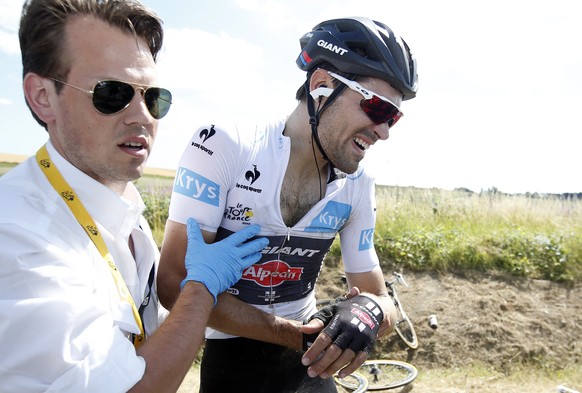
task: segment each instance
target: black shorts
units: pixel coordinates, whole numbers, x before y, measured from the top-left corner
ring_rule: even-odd
[[[210,339],[206,341],[202,362],[200,376],[200,393],[250,392],[257,393],[285,393],[289,392],[338,393],[333,378],[325,380],[318,377],[310,378],[307,374],[307,367],[302,365],[301,360],[303,353],[280,346],[259,341],[243,338],[232,338],[230,339]]]

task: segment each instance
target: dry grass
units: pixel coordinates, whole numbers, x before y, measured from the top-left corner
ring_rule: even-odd
[[[24,155],[10,154],[4,153],[0,153],[0,162],[13,163],[19,163],[26,159],[29,156]]]
[[[399,393],[497,393],[501,392],[508,393],[555,393],[558,386],[562,385],[572,388],[582,388],[582,376],[578,375],[579,370],[573,369],[565,370],[552,374],[530,368],[525,368],[517,372],[508,375],[489,369],[484,364],[466,368],[421,370],[418,377],[411,385],[389,391]],[[187,375],[177,393],[191,393],[198,392],[199,386],[199,369],[198,364],[194,364]]]

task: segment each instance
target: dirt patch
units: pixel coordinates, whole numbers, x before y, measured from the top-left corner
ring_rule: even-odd
[[[378,342],[373,356],[410,361],[420,369],[427,370],[437,368],[451,369],[476,364],[490,365],[497,371],[509,373],[517,366],[530,365],[558,370],[575,365],[582,366],[582,311],[581,284],[571,287],[547,281],[518,278],[495,274],[477,273],[459,275],[449,274],[403,273],[410,287],[398,286],[399,296],[415,326],[419,340],[419,348],[409,351],[395,334]],[[320,278],[318,292],[320,296],[331,297],[343,291],[339,273],[327,266]],[[438,329],[434,330],[428,326],[428,317],[432,314],[436,315],[439,323]]]
[[[525,279],[485,273],[445,274],[411,273],[403,272],[410,287],[398,286],[399,295],[415,326],[419,340],[419,348],[409,351],[395,333],[379,341],[370,357],[408,361],[418,368],[419,376],[411,385],[390,391],[397,393],[555,393],[560,384],[582,391],[582,297],[582,285],[571,287],[545,281]],[[326,264],[320,276],[316,289],[319,298],[328,298],[343,294],[345,290],[339,270]],[[197,392],[199,376],[196,364],[185,379],[178,393]],[[440,325],[435,331],[428,326],[428,316],[435,314]]]

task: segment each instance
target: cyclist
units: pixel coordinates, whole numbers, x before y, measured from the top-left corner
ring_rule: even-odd
[[[323,21],[300,39],[302,50],[296,62],[308,77],[297,93],[298,105],[288,118],[246,129],[218,120],[203,124],[197,129],[182,156],[175,181],[163,247],[158,282],[161,302],[170,308],[179,292],[179,284],[185,274],[183,263],[186,246],[186,217],[193,216],[200,222],[206,241],[213,242],[252,223],[261,223],[260,235],[270,238],[260,262],[245,270],[240,281],[219,297],[210,318],[201,370],[201,392],[247,391],[260,392],[301,391],[312,389],[319,392],[335,391],[332,373],[349,374],[364,362],[375,338],[392,330],[394,307],[388,297],[373,240],[375,221],[374,181],[359,164],[368,149],[377,142],[388,139],[389,129],[401,118],[400,101],[413,98],[417,90],[416,62],[407,44],[386,25],[366,18],[346,18]],[[328,315],[316,314],[314,290],[324,257],[338,233],[351,300],[341,303]],[[305,342],[314,343],[304,354]]]

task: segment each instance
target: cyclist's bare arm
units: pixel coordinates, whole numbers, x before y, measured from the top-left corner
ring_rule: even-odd
[[[173,306],[180,292],[180,284],[186,275],[186,270],[184,262],[187,248],[187,240],[186,225],[169,220],[166,224],[159,265],[157,282],[158,294],[161,303],[166,309],[170,310]],[[203,237],[206,243],[209,243],[209,232],[202,231]]]
[[[190,281],[184,287],[182,294],[175,303],[174,310],[155,333],[144,342],[137,351],[138,355],[144,358],[146,365],[146,370],[142,378],[129,392],[176,392],[182,382],[197,354],[204,337],[206,322],[213,304],[213,298],[211,294],[202,283]]]
[[[218,301],[212,311],[209,321],[208,326],[229,334],[272,343],[300,350],[302,346],[302,335],[299,329],[301,322],[289,320],[271,315],[243,302],[231,295],[225,293],[217,297]],[[184,263],[187,241],[186,226],[168,219],[165,232],[158,275],[158,291],[160,300],[166,308],[171,309],[180,291],[179,287],[181,282],[186,274]],[[216,237],[216,233],[201,231],[206,243],[212,243]]]
[[[301,322],[286,319],[267,313],[247,304],[231,295],[224,293],[218,297],[218,302],[210,315],[209,326],[226,333],[285,346],[294,349],[302,350],[303,342],[303,333],[314,333],[323,329],[323,324],[318,320],[314,320],[307,326],[302,326]],[[350,296],[356,296],[361,292],[375,299],[382,308],[384,313],[384,319],[380,325],[379,338],[393,331],[395,316],[394,304],[388,295],[383,274],[379,270],[370,272],[346,274],[349,287],[357,291]],[[319,353],[328,349],[331,343],[321,344],[316,355],[317,347],[314,351],[310,351],[306,354],[310,364],[317,358]],[[367,358],[362,357],[354,370]]]
[[[244,302],[229,294],[224,293],[218,297],[218,301],[216,305],[213,309],[208,324],[209,326],[225,333],[284,346],[297,350],[301,350],[303,337],[300,330],[301,322],[287,319],[273,315],[258,309]]]
[[[208,325],[225,333],[272,343],[300,350],[303,344],[302,332],[306,328],[299,322],[277,317],[257,309],[228,294],[223,294],[218,297],[218,301],[211,313]],[[179,285],[185,274],[183,263],[186,248],[187,238],[184,225],[169,220],[166,227],[158,278],[158,292],[163,305],[170,309],[179,293]],[[328,377],[347,364],[343,372],[352,373],[368,358],[364,351],[356,355],[349,349],[342,351],[330,342],[325,341],[326,337],[322,335],[305,355],[303,364],[310,365],[310,375]],[[383,309],[385,318],[381,326],[380,333],[384,334],[392,329],[391,321],[394,307],[388,296],[382,273],[380,269],[371,272],[346,274],[350,288],[357,287],[364,292],[377,296],[377,301]],[[206,243],[214,241],[216,234],[202,231]],[[312,320],[311,325],[316,325],[315,330],[323,330],[323,324],[317,326],[318,320]],[[325,355],[315,362],[322,351]]]

